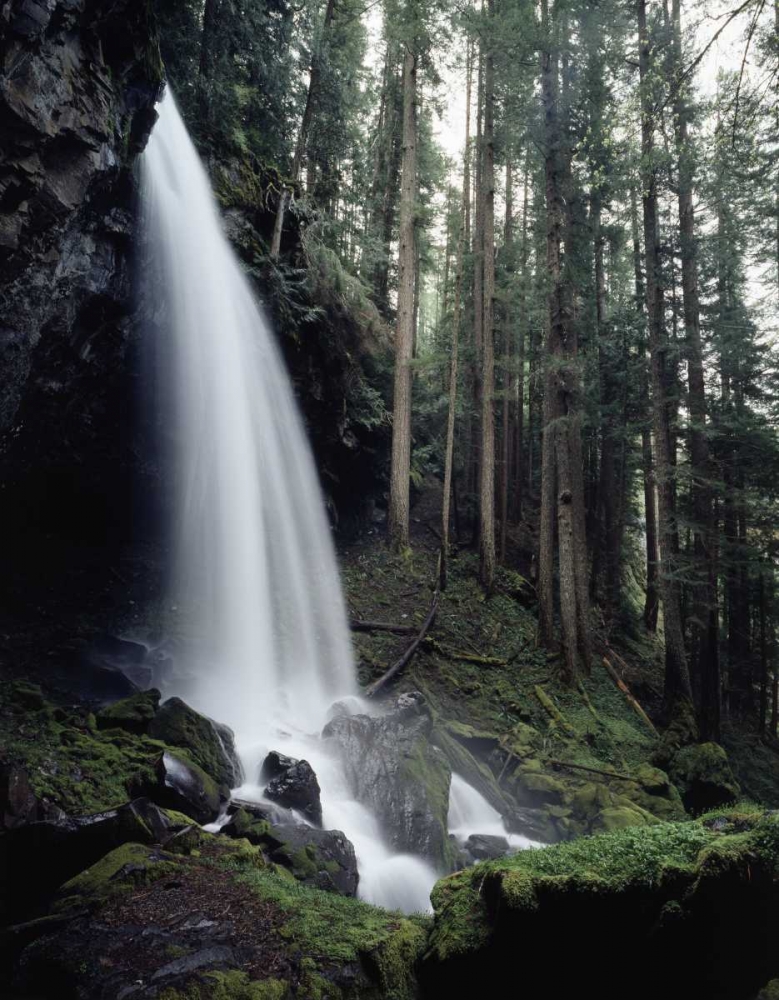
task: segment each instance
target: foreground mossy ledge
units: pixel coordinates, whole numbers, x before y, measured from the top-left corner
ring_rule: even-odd
[[[478,865],[440,880],[433,891],[435,918],[420,976],[431,995],[457,989],[463,997],[484,985],[486,976],[495,984],[513,976],[527,996],[592,994],[602,998],[675,998],[679,1000],[750,999],[779,971],[779,954],[774,946],[779,929],[779,817],[747,805],[694,821],[625,829]]]

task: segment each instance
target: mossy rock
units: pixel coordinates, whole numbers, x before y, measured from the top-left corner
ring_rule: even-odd
[[[514,771],[511,779],[516,797],[520,804],[532,807],[555,805],[562,805],[567,797],[567,791],[566,784],[560,779],[530,766],[522,765]]]
[[[136,843],[127,843],[106,854],[103,858],[84,871],[62,885],[54,910],[58,912],[77,906],[93,906],[105,903],[109,898],[168,875],[175,870],[175,859],[173,855],[147,845]]]
[[[756,1000],[779,1000],[779,979],[773,979],[762,988],[755,999]]]
[[[591,827],[592,832],[609,832],[633,826],[641,826],[651,822],[646,813],[633,808],[628,805],[615,805],[603,809],[594,817]]]
[[[716,743],[706,743],[685,747],[678,751],[671,760],[669,771],[670,777],[679,790],[686,808],[695,815],[736,801],[740,794],[740,789],[732,770],[726,751]]]
[[[148,731],[150,736],[170,746],[184,749],[188,757],[198,765],[219,784],[233,787],[240,782],[239,764],[233,760],[214,722],[194,710],[179,698],[169,698],[159,708],[150,723]]]
[[[435,918],[422,971],[423,986],[433,995],[478,995],[504,983],[516,967],[517,941],[528,954],[542,953],[551,936],[562,934],[566,944],[566,962],[555,968],[555,996],[593,994],[601,1000],[623,1000],[628,981],[631,997],[647,1000],[716,996],[724,1000],[754,996],[776,968],[774,941],[779,931],[779,817],[752,815],[751,825],[737,833],[718,833],[701,821],[636,826],[627,806],[605,808],[614,831],[482,864],[439,881],[432,894]],[[548,969],[541,963],[528,963],[523,970],[523,988],[530,996],[543,995],[548,985]],[[605,940],[609,942],[609,962],[592,962]],[[636,951],[653,955],[636,977]],[[707,954],[706,963],[684,962],[691,950]]]
[[[141,734],[147,733],[151,722],[154,718],[158,708],[161,696],[159,690],[151,689],[114,703],[101,709],[95,716],[97,728],[102,729],[120,728],[132,733]]]
[[[154,770],[154,779],[143,787],[143,792],[159,806],[176,810],[190,816],[199,823],[203,824],[215,820],[224,804],[229,801],[230,791],[226,785],[220,785],[204,770],[186,756],[182,751],[166,750],[156,760]]]

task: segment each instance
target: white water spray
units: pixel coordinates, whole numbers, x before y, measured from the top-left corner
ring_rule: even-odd
[[[178,477],[177,516],[177,596],[188,635],[183,666],[165,693],[180,695],[200,710],[234,728],[249,783],[235,794],[260,799],[263,790],[252,783],[269,748],[310,761],[321,785],[325,829],[341,829],[354,844],[360,868],[360,895],[372,902],[408,910],[427,909],[435,872],[419,858],[389,853],[373,816],[350,796],[339,763],[330,757],[318,738],[333,700],[357,694],[350,640],[334,550],[310,450],[278,347],[224,234],[207,177],[170,93],[166,95],[142,161],[149,257],[148,283],[161,287],[160,330],[169,335]]]

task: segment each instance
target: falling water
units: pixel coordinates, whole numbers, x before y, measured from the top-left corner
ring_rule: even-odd
[[[450,832],[461,845],[465,844],[470,836],[476,834],[504,837],[512,849],[519,850],[541,845],[521,835],[508,833],[502,817],[477,790],[470,785],[459,775],[453,773],[450,791],[448,822]]]
[[[259,800],[263,790],[255,785],[260,762],[269,748],[309,760],[320,779],[325,828],[341,829],[354,844],[360,867],[360,894],[371,901],[410,910],[425,909],[436,872],[416,857],[390,854],[374,818],[348,791],[338,762],[329,757],[318,737],[333,700],[355,696],[357,685],[335,555],[311,453],[278,348],[222,229],[207,177],[181,119],[171,93],[159,104],[159,118],[143,159],[148,255],[147,284],[160,289],[159,324],[169,355],[178,490],[176,503],[177,581],[174,589],[188,640],[181,668],[164,693],[178,694],[209,715],[233,726],[249,782],[239,792]]]

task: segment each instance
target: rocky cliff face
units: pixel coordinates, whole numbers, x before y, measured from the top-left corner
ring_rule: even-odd
[[[21,549],[24,563],[35,532],[76,540],[86,533],[102,539],[116,530],[126,484],[132,477],[132,447],[126,432],[131,388],[126,359],[132,348],[130,253],[134,192],[131,165],[147,138],[155,117],[154,104],[162,83],[162,69],[152,15],[146,0],[8,0],[0,5],[0,413],[0,516],[9,533],[2,546],[6,561]]]

